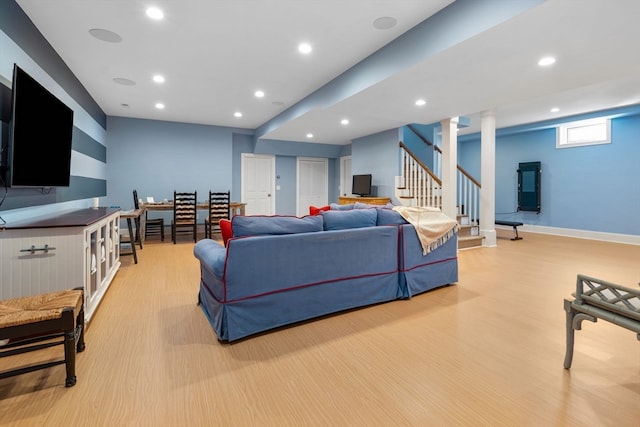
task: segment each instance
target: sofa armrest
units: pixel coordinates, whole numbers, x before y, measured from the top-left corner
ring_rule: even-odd
[[[194,246],[194,255],[200,262],[202,267],[204,267],[221,280],[224,274],[226,254],[226,248],[216,241],[209,239],[202,239]]]

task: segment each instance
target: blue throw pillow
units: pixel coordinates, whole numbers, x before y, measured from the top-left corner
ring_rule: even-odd
[[[276,235],[301,233],[323,231],[323,217],[319,215],[299,217],[291,216],[262,216],[258,215],[252,216],[238,216],[232,217],[232,228],[234,237],[266,235]]]
[[[324,230],[337,230],[368,227],[376,226],[377,216],[377,209],[354,209],[352,210],[332,210],[321,212],[321,214],[324,218]]]
[[[351,210],[354,208],[354,204],[343,204],[331,203],[330,206],[330,210]]]
[[[354,209],[360,209],[377,208],[381,206],[381,205],[366,203],[359,202],[355,202]]]

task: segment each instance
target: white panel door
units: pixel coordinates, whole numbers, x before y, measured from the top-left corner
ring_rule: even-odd
[[[245,212],[246,215],[273,215],[275,212],[275,194],[274,190],[275,176],[275,158],[271,155],[259,155],[246,153],[242,155],[242,167],[241,196],[242,202],[246,203]]]
[[[297,215],[301,216],[309,214],[309,205],[320,206],[328,205],[328,160],[324,158],[297,158],[297,188],[298,192]]]

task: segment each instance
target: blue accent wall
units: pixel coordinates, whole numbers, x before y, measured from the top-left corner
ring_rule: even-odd
[[[199,200],[205,201],[208,197],[208,191],[225,191],[233,189],[232,174],[232,145],[234,129],[230,128],[149,120],[114,117],[109,117],[107,122],[108,126],[107,141],[109,148],[109,166],[107,175],[108,187],[108,195],[105,200],[106,205],[117,205],[125,209],[133,208],[132,190],[136,189],[141,199],[151,196],[158,200],[173,199],[173,191],[197,191]],[[232,194],[232,197],[239,198],[239,194]]]
[[[402,141],[412,153],[428,167],[433,170],[434,156],[434,147],[437,142],[435,133],[441,131],[441,124],[439,123],[427,125],[412,124],[412,127],[423,137],[432,144],[431,146],[427,145],[418,135],[407,126],[402,127]]]
[[[637,162],[640,157],[640,114],[636,112],[638,105],[625,109],[632,114],[626,116],[619,114],[621,110],[597,112],[547,123],[541,126],[537,124],[510,129],[496,131],[496,202],[495,209],[497,218],[520,221],[531,225],[601,232],[640,235],[640,222],[636,219],[640,208],[640,169]],[[556,133],[553,125],[599,115],[606,116],[611,114],[617,116],[611,119],[611,144],[586,146],[556,149]],[[541,182],[541,213],[517,212],[517,171],[519,162],[540,161],[542,165]],[[475,177],[480,179],[480,136],[476,134],[459,138],[459,164]]]
[[[352,174],[372,174],[372,187],[375,187],[375,195],[379,197],[390,197],[394,202],[395,186],[395,178],[399,173],[399,142],[401,138],[402,129],[393,129],[365,137],[359,138],[352,141]]]
[[[119,206],[123,209],[131,209],[133,205],[132,189],[136,189],[140,198],[151,196],[156,200],[172,199],[174,189],[178,191],[197,191],[199,200],[206,200],[209,190],[216,191],[231,190],[231,196],[234,201],[241,199],[241,153],[256,153],[252,130],[192,124],[117,117],[108,117],[107,123],[108,167],[107,179],[108,185],[107,194],[102,203],[107,206]],[[345,153],[345,146],[298,142],[278,141],[265,141],[260,147],[259,154],[274,154],[276,161],[276,185],[280,185],[280,190],[276,190],[276,214],[296,215],[296,172],[298,156],[329,158],[329,201],[338,201],[339,164],[337,158]],[[163,214],[168,222],[171,214],[153,212],[154,216]]]

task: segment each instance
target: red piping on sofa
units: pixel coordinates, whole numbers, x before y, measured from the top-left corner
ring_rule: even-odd
[[[276,290],[253,295],[241,298],[230,300],[227,299],[227,292],[226,277],[223,277],[224,296],[224,300],[218,300],[206,283],[201,280],[210,295],[218,302],[224,304],[248,300],[260,297],[289,291],[299,289],[330,283],[366,277],[372,277],[397,273],[395,269],[394,271],[346,277],[310,283]]]

